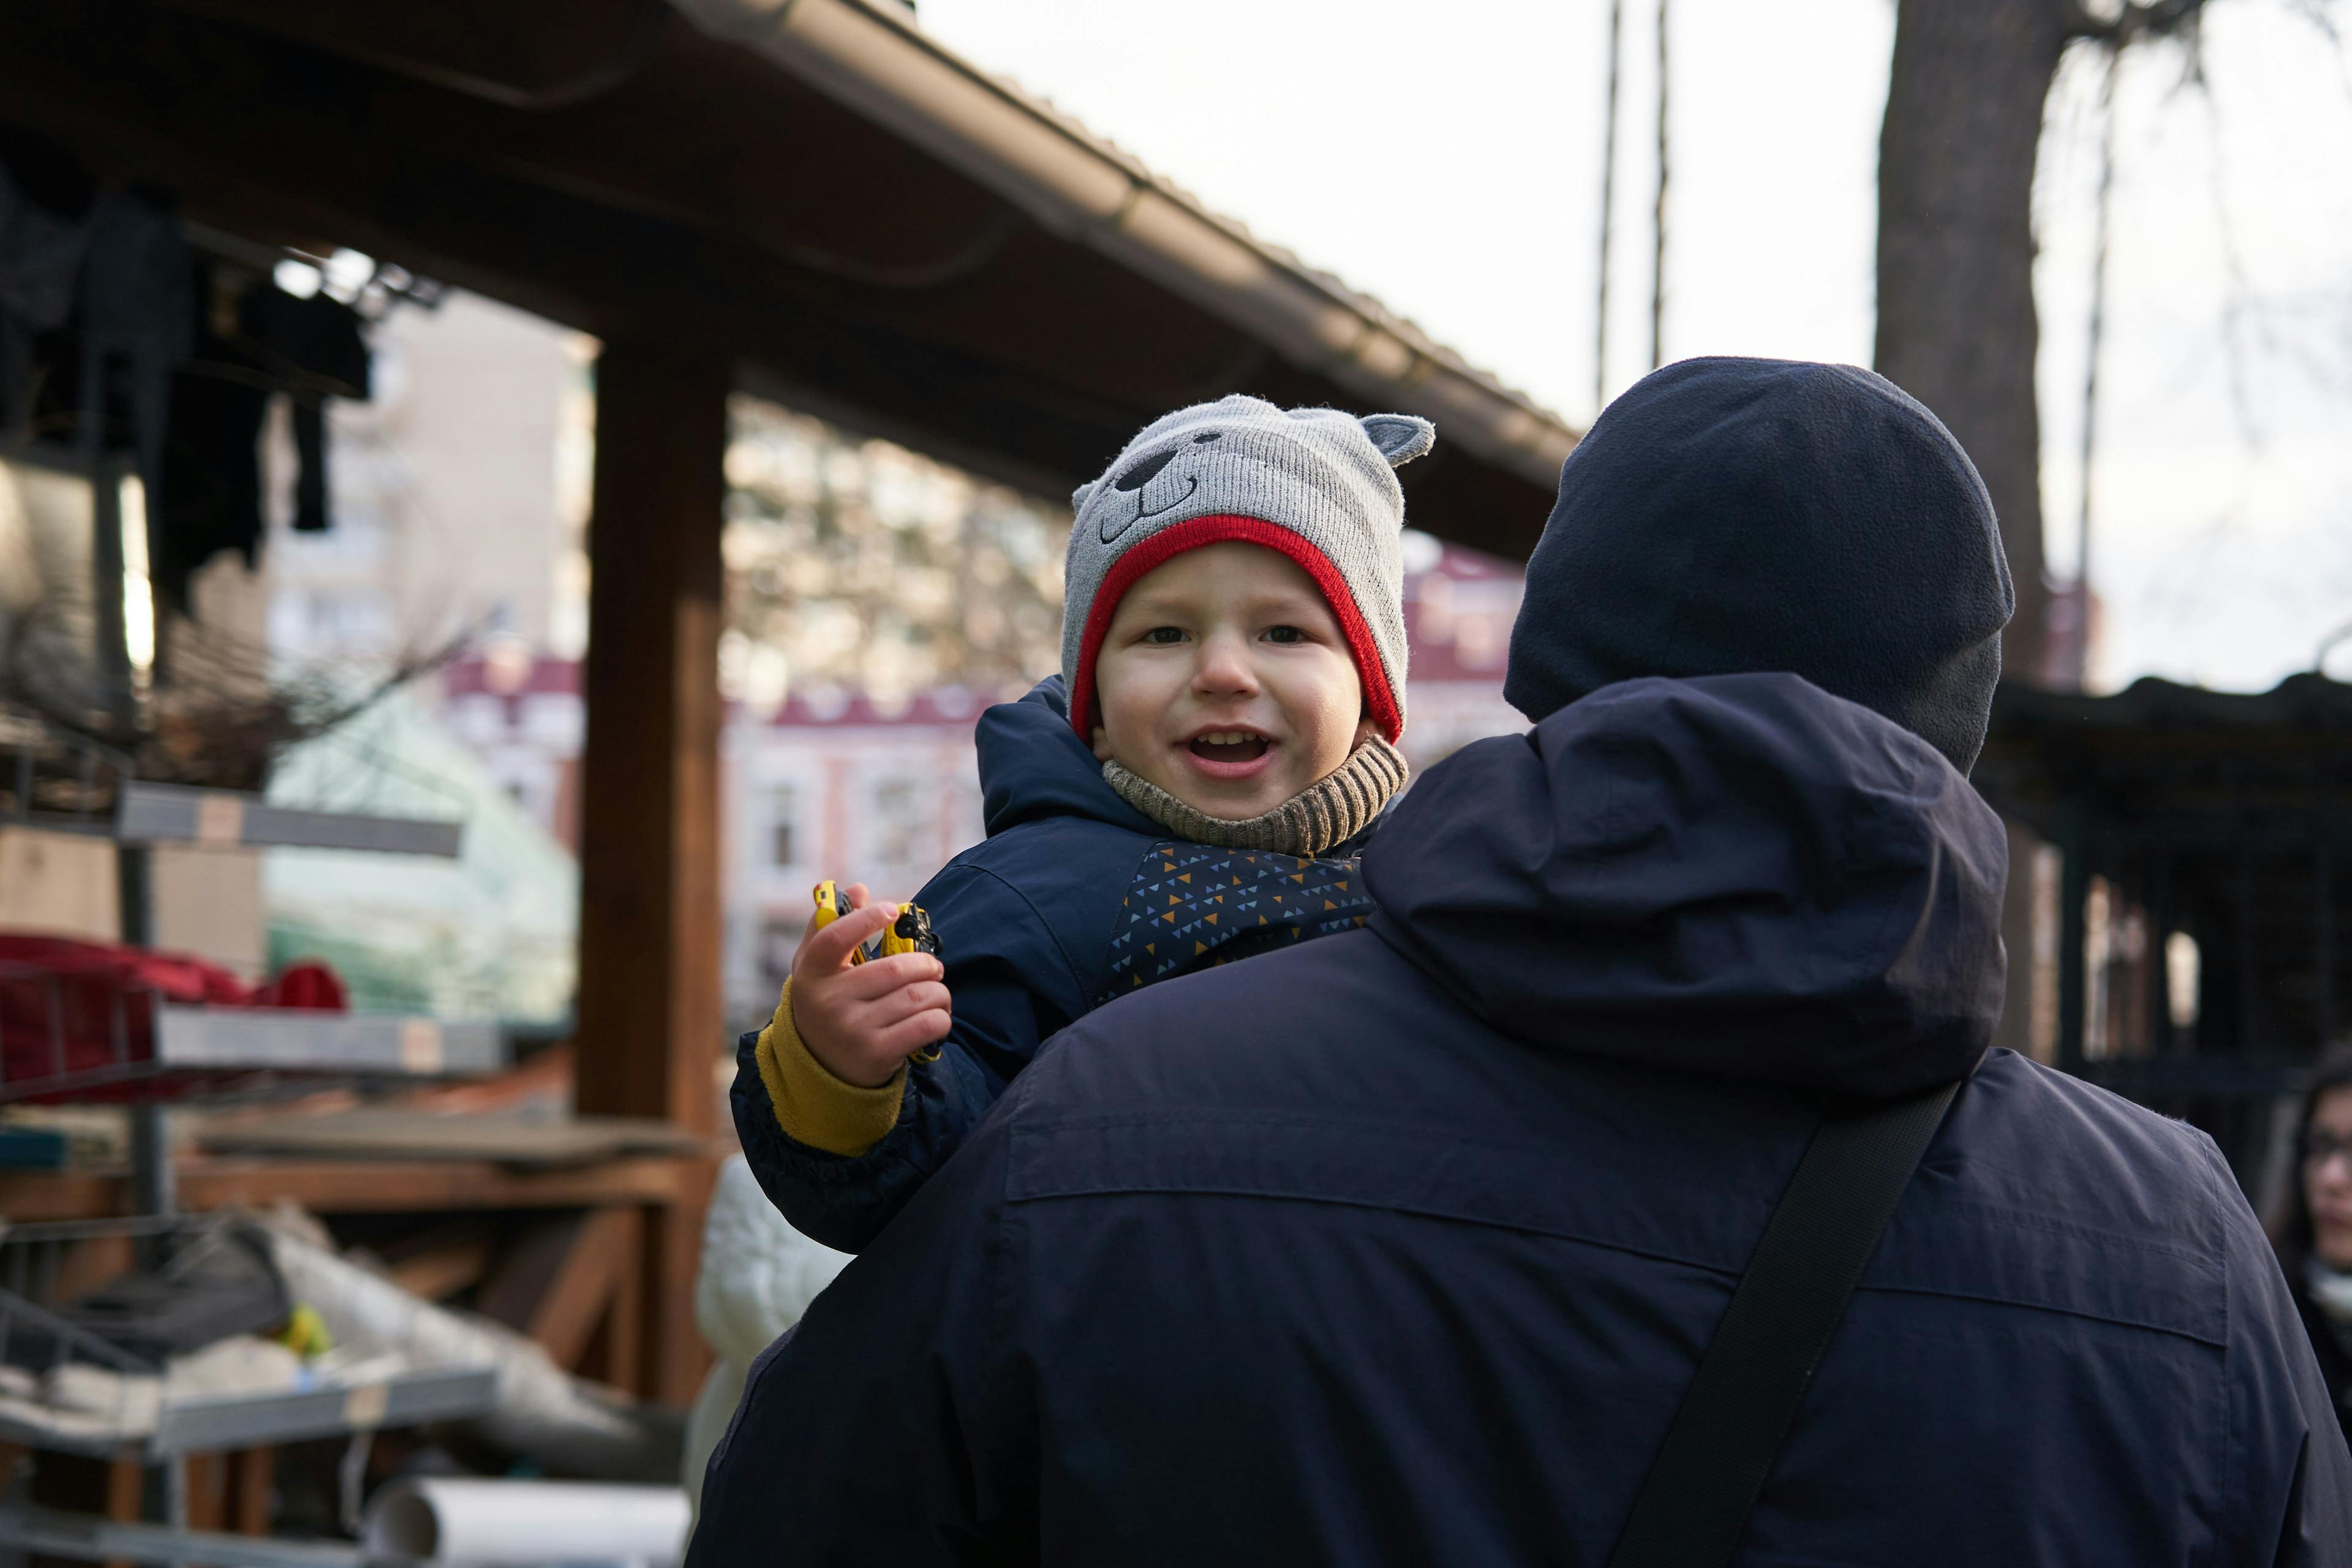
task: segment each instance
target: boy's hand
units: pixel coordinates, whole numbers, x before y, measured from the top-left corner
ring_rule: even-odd
[[[811,1055],[837,1079],[860,1088],[877,1088],[890,1080],[908,1057],[945,1037],[951,1025],[950,994],[943,983],[944,968],[936,955],[919,952],[902,953],[851,965],[850,954],[898,919],[897,904],[871,901],[864,884],[851,884],[844,893],[853,910],[818,930],[814,916],[792,963],[792,1025]]]

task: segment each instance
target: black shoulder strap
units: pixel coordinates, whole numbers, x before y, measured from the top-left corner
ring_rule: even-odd
[[[1804,1393],[1903,1192],[1960,1086],[1956,1083],[1863,1110],[1833,1115],[1818,1129],[1774,1211],[1663,1442],[1609,1562],[1609,1568],[1722,1568],[1730,1562]]]

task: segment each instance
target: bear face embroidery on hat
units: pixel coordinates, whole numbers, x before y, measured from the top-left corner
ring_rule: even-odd
[[[1139,458],[1111,481],[1114,493],[1135,496],[1133,508],[1111,505],[1102,508],[1097,534],[1105,544],[1114,542],[1131,524],[1171,510],[1198,492],[1202,478],[1198,471],[1183,472],[1181,490],[1172,482],[1154,487],[1152,481],[1164,477],[1183,448],[1173,444],[1150,456]],[[1212,431],[1190,437],[1191,444],[1202,445],[1223,440],[1223,432]]]
[[[1098,479],[1077,489],[1066,570],[1064,668],[1074,728],[1087,736],[1093,715],[1093,661],[1118,602],[1141,574],[1185,550],[1230,540],[1259,544],[1293,559],[1317,582],[1342,626],[1365,688],[1368,711],[1391,742],[1402,731],[1405,668],[1402,552],[1403,498],[1393,469],[1433,446],[1434,426],[1415,416],[1386,414],[1357,416],[1328,408],[1282,409],[1263,400],[1238,395],[1168,414],[1140,431]]]

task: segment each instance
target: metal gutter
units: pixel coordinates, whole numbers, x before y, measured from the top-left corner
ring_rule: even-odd
[[[1330,377],[1379,409],[1420,414],[1438,424],[1441,437],[1549,490],[1578,435],[1563,420],[1469,365],[1410,323],[1215,215],[1064,116],[947,51],[920,32],[911,11],[891,0],[670,0],[702,32],[755,52],[985,186],[1056,235],[1085,244],[1269,344],[1295,365]]]

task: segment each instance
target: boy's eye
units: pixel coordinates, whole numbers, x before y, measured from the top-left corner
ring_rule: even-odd
[[[1268,628],[1264,635],[1266,640],[1280,644],[1298,643],[1307,640],[1307,634],[1296,626],[1279,625]]]
[[[1166,646],[1181,643],[1184,638],[1183,630],[1174,626],[1163,626],[1151,628],[1143,635],[1142,641],[1150,645]]]

